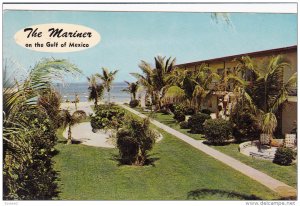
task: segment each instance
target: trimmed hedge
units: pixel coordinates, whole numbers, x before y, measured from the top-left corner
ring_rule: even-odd
[[[284,147],[279,147],[276,151],[275,156],[273,162],[280,165],[284,165],[287,166],[291,164],[294,158],[294,151],[292,149]]]
[[[188,126],[191,130],[191,133],[202,133],[203,131],[203,124],[206,120],[211,119],[210,115],[209,115],[202,113],[198,113],[196,114],[191,116],[188,120]]]
[[[230,122],[223,119],[209,119],[211,120],[207,120],[204,125],[204,130],[205,138],[210,142],[217,145],[225,143],[225,142],[231,138],[232,132],[232,127]]]

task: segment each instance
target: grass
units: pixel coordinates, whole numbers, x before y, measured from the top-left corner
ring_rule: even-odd
[[[232,144],[221,146],[211,146],[214,148],[246,164],[267,174],[295,188],[297,187],[297,166],[296,164],[289,166],[283,166],[275,164],[270,161],[264,160],[257,160],[242,154],[238,151],[238,146],[239,144],[232,143]]]
[[[267,174],[295,188],[297,187],[297,165],[286,166],[282,166],[278,165],[266,160],[262,160],[254,159],[245,155],[241,154],[238,149],[238,144],[232,143],[232,144],[221,146],[211,146],[214,148],[246,164]],[[161,113],[155,113],[154,119],[171,127],[176,130],[185,134],[195,139],[204,139],[202,135],[189,133],[187,128],[186,130],[180,129],[179,125],[176,122],[172,117],[172,115],[165,115]],[[143,112],[141,108],[136,108],[136,110],[144,114],[149,114],[149,112]]]
[[[160,112],[150,114],[150,112],[146,112],[139,108],[132,108],[139,112],[146,115],[151,115],[152,118],[174,129],[182,133],[191,137],[196,140],[204,140],[204,135],[200,134],[193,134],[188,131],[191,129],[181,129],[179,123],[174,119],[172,115],[160,113]]]
[[[118,154],[117,149],[111,149],[92,147],[79,144],[69,145],[65,145],[65,140],[62,136],[62,130],[58,130],[59,141],[56,147],[58,153],[54,158],[55,163],[54,168],[59,174],[60,179],[58,181],[60,193],[58,198],[65,200],[179,200],[194,199],[217,200],[234,200],[257,199],[275,199],[280,198],[264,186],[249,178],[185,143],[171,135],[162,131],[164,138],[161,142],[157,143],[151,153],[151,158],[156,159],[153,166],[146,166],[142,167],[134,166],[119,166],[115,158]]]

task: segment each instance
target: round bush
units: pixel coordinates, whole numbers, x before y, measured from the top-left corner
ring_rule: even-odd
[[[280,165],[284,165],[286,166],[291,164],[294,158],[294,153],[292,149],[284,147],[279,147],[276,151],[275,156],[273,162]]]
[[[191,130],[191,133],[202,133],[203,131],[203,124],[206,120],[211,119],[210,115],[205,114],[201,113],[197,113],[197,114],[191,116],[188,120],[188,126]]]
[[[133,108],[137,107],[139,105],[139,101],[137,100],[131,100],[129,104],[130,107]]]
[[[185,114],[188,115],[194,115],[195,113],[195,109],[191,108],[187,108],[186,110],[185,108]]]
[[[214,144],[222,144],[224,143],[231,138],[232,131],[232,127],[229,121],[227,121],[223,119],[209,119],[211,120],[207,120],[204,125],[204,130],[205,138],[210,142]]]
[[[175,113],[174,117],[173,118],[179,122],[185,121],[185,114],[182,112],[178,112],[180,113]]]
[[[183,122],[179,122],[181,123],[179,124],[181,129],[189,129],[189,126],[187,121],[181,121]]]
[[[201,112],[202,113],[210,115],[212,112],[208,109],[202,109]]]

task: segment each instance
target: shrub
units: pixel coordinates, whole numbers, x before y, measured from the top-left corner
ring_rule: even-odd
[[[203,124],[206,120],[211,119],[210,115],[205,114],[201,113],[197,113],[197,114],[191,116],[188,120],[188,126],[191,130],[191,133],[202,133],[203,131]]]
[[[147,154],[152,148],[155,142],[158,137],[158,133],[151,129],[150,128],[150,123],[148,119],[139,120],[135,119],[130,119],[125,125],[125,127],[119,130],[116,135],[117,141],[117,147],[119,150],[120,159],[122,164],[137,165],[145,165],[147,158]]]
[[[183,112],[179,112],[173,115],[175,116],[173,118],[179,122],[185,121],[185,114]]]
[[[212,112],[208,109],[202,109],[201,112],[202,113],[210,115]]]
[[[129,104],[130,107],[133,108],[137,107],[139,105],[139,101],[137,100],[131,100]]]
[[[260,133],[260,131],[258,125],[257,118],[252,114],[248,111],[246,110],[244,111],[234,111],[231,116],[231,121],[233,124],[233,135],[238,142],[240,142],[243,140],[252,140],[259,139]]]
[[[275,156],[273,162],[280,165],[284,165],[286,166],[291,164],[294,158],[294,153],[292,149],[284,147],[279,147],[276,151]]]
[[[117,129],[121,127],[122,127],[124,119],[125,113],[125,111],[117,106],[115,105],[97,105],[99,106],[95,107],[95,115],[91,115],[91,125],[93,129],[93,130],[102,129]]]
[[[214,144],[220,144],[224,143],[231,138],[232,130],[232,128],[230,122],[223,119],[210,119],[212,120],[207,120],[204,125],[204,130],[205,138],[210,142]]]
[[[185,114],[188,115],[194,115],[195,113],[195,109],[191,108],[186,108],[185,110]]]
[[[179,124],[181,129],[189,129],[189,126],[187,121],[181,121],[183,122],[179,122],[181,123]]]
[[[160,108],[160,112],[166,115],[170,113],[169,112],[167,108],[162,108],[161,110]]]
[[[185,109],[183,105],[175,105],[174,108],[174,113],[173,111],[174,115],[173,118],[179,122],[185,121],[185,112],[184,114]]]

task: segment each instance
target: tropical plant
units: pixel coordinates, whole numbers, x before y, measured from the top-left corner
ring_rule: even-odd
[[[163,102],[163,98],[165,94],[166,90],[169,86],[169,77],[168,77],[175,68],[174,66],[175,64],[175,58],[173,59],[172,60],[170,56],[166,61],[166,57],[158,56],[154,58],[155,62],[155,67],[151,68],[150,64],[144,61],[139,65],[139,66],[143,73],[144,74],[132,73],[133,76],[137,78],[141,85],[142,85],[146,88],[147,92],[151,97],[152,101],[152,103],[156,105],[156,109],[159,110],[161,109]]]
[[[136,82],[131,82],[131,83],[127,81],[124,82],[127,84],[127,88],[126,88],[121,91],[127,92],[131,94],[131,100],[136,100],[136,95],[139,87],[139,83],[138,81]]]
[[[71,115],[69,111],[67,110],[61,110],[59,114],[60,118],[59,120],[61,124],[64,129],[68,127],[68,135],[67,144],[72,144],[72,133],[71,129],[74,125],[79,123],[87,117],[86,113],[82,110],[78,110],[76,111]]]
[[[102,84],[108,93],[108,103],[110,103],[110,93],[112,82],[113,82],[118,71],[119,70],[111,71],[111,72],[106,68],[102,68],[102,74],[97,73],[96,76],[102,80]]]
[[[131,73],[131,75],[135,77],[138,81],[141,86],[142,86],[146,93],[145,98],[145,102],[147,102],[147,97],[150,96],[152,105],[156,103],[156,98],[154,94],[154,87],[152,78],[153,74],[153,70],[150,65],[150,64],[144,61],[141,61],[140,65],[139,63],[139,67],[142,71],[142,74],[136,73]]]
[[[88,100],[90,101],[94,100],[94,105],[96,106],[98,105],[98,101],[103,97],[104,88],[102,84],[98,84],[97,81],[96,76],[94,75],[89,76],[91,77],[87,77],[87,78],[89,82],[89,86],[88,88],[90,92],[89,91],[89,95]]]
[[[291,89],[295,88],[297,81],[297,73],[292,74],[290,78],[286,81],[284,81],[284,70],[289,69],[290,65],[281,55],[277,55],[265,60],[262,64],[257,64],[249,57],[242,57],[241,61],[243,66],[248,70],[252,72],[252,77],[253,81],[242,91],[244,98],[254,114],[258,117],[260,128],[262,132],[271,136],[272,137],[275,130],[277,126],[277,113],[282,104],[287,101],[288,95]]]
[[[185,70],[176,70],[168,77],[170,82],[172,86],[167,89],[163,99],[169,103],[181,102],[187,99],[190,107],[193,107],[198,112],[201,107],[201,103],[202,105],[203,100],[211,94],[212,90],[211,83],[220,79],[219,75],[212,71],[212,68],[208,67],[203,63],[198,70],[194,72]]]
[[[38,105],[43,107],[43,108],[46,112],[53,125],[55,129],[59,128],[60,125],[58,121],[57,122],[59,111],[60,111],[61,95],[56,91],[52,88],[50,87],[48,90],[42,91],[38,99]]]
[[[224,143],[232,137],[232,128],[230,122],[226,120],[222,119],[208,119],[204,124],[204,131],[205,137],[210,143],[217,144],[222,144]]]
[[[125,164],[134,165],[139,165],[141,166],[145,164],[147,160],[148,152],[152,149],[156,139],[158,138],[158,133],[150,128],[150,123],[149,119],[145,119],[141,120],[130,118],[126,123],[124,128],[120,129],[116,134],[117,142],[117,146],[120,155],[121,163]]]
[[[52,167],[51,155],[56,138],[54,128],[52,122],[54,122],[54,115],[57,105],[57,98],[51,94],[47,94],[50,90],[51,80],[63,80],[66,73],[77,74],[81,71],[74,65],[65,60],[44,59],[38,62],[23,80],[12,82],[9,77],[4,76],[3,103],[3,159],[4,167],[3,171],[4,189],[4,199],[17,200],[52,199],[55,195],[55,173]],[[52,109],[46,110],[48,102],[53,100],[55,103],[52,114]]]

